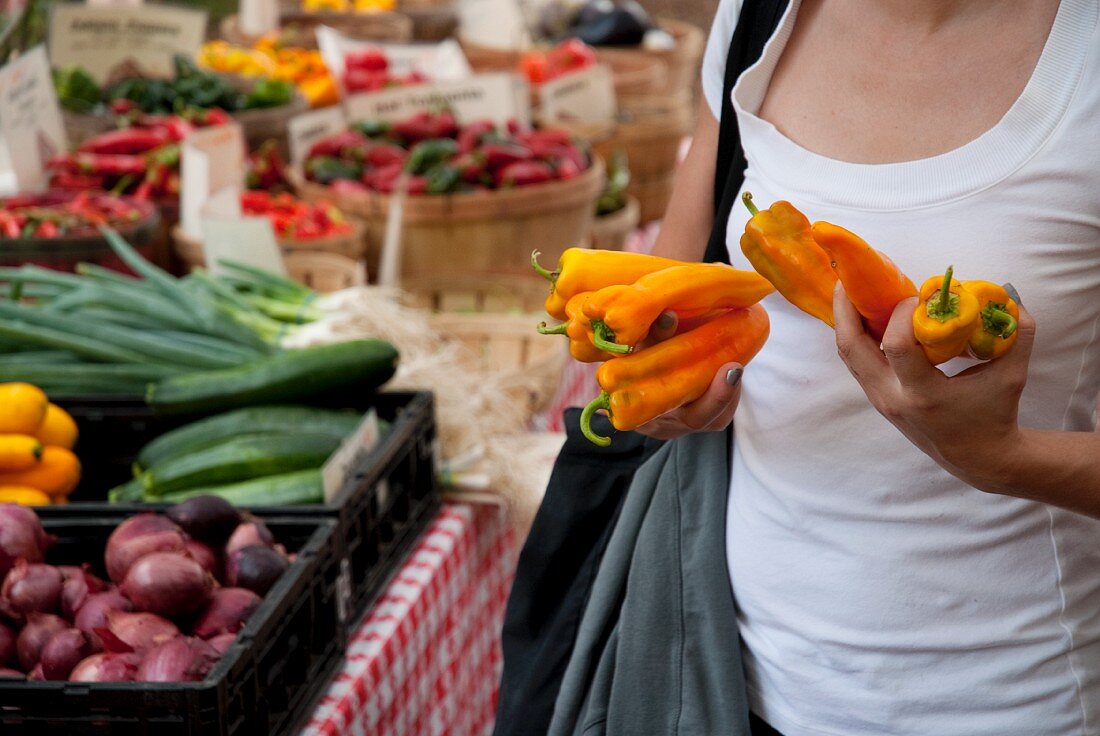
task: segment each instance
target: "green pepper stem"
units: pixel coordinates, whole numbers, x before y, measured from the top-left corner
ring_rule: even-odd
[[[542,322],[537,326],[537,330],[540,334],[547,335],[566,335],[567,333],[568,323],[562,323],[553,327],[549,327],[546,322]]]
[[[950,297],[951,293],[950,288],[953,276],[953,266],[949,266],[946,270],[941,288],[939,292],[936,310],[939,314],[945,314],[950,311]]]
[[[1017,331],[1018,322],[1010,313],[1003,309],[993,305],[988,305],[983,312],[983,322],[987,322],[987,331],[1003,339],[1006,339]],[[994,327],[990,331],[988,327]]]
[[[752,216],[756,216],[759,212],[759,210],[753,202],[752,193],[745,191],[742,196],[742,201]]]
[[[606,447],[610,445],[611,441],[610,437],[601,436],[595,433],[591,426],[591,419],[598,410],[610,410],[610,395],[606,392],[602,392],[583,409],[580,419],[580,428],[584,436],[590,441],[596,445],[602,447]]]
[[[597,320],[591,322],[593,330],[593,344],[599,349],[613,354],[624,355],[630,353],[632,349],[630,346],[620,344],[615,342],[615,336],[613,332],[603,321]]]
[[[559,274],[548,270],[541,266],[537,259],[540,254],[540,251],[534,250],[531,257],[531,264],[537,274],[548,280],[548,281],[555,282]]]

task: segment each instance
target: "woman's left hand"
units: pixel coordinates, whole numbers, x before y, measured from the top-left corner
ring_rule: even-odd
[[[915,445],[951,473],[979,489],[995,492],[1011,480],[1011,461],[1020,440],[1018,417],[1019,400],[1027,380],[1029,361],[1035,334],[1035,322],[1021,305],[1016,343],[1008,353],[997,360],[972,367],[950,378],[929,363],[914,335],[911,318],[918,299],[912,298],[897,304],[880,347],[865,331],[860,316],[838,283],[834,296],[837,351],[876,409]]]

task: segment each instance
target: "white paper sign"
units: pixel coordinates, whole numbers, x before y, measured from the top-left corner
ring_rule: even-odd
[[[204,259],[208,270],[215,275],[227,272],[220,262],[225,259],[256,267],[280,275],[286,275],[286,269],[271,221],[265,217],[246,217],[234,219],[224,219],[207,216],[202,221]]]
[[[279,11],[278,0],[240,0],[238,20],[240,32],[250,36],[261,36],[279,29]]]
[[[510,73],[492,73],[473,76],[467,80],[387,90],[381,92],[348,96],[345,102],[345,112],[350,123],[368,120],[400,120],[418,112],[444,107],[451,109],[460,123],[488,119],[502,125],[512,118],[528,125],[531,115],[530,102],[527,84],[522,78]]]
[[[464,0],[459,3],[460,27],[462,38],[482,46],[501,49],[525,49],[530,47],[531,41],[520,0]]]
[[[54,66],[61,67],[72,64],[82,66],[93,78],[102,83],[109,79],[113,70],[122,65],[136,65],[150,76],[170,76],[173,69],[172,59],[177,53],[193,57],[205,39],[207,16],[205,11],[165,6],[141,5],[137,7],[100,7],[71,3],[56,3],[52,8],[49,33],[50,58]]]
[[[396,76],[405,76],[415,71],[434,81],[448,81],[466,79],[472,75],[472,70],[458,42],[451,38],[435,44],[398,44],[375,42],[349,38],[331,27],[319,26],[316,30],[318,46],[327,67],[331,70],[338,70],[336,76],[341,76],[345,66],[345,57],[353,51],[377,49],[384,53],[389,63],[389,72]]]
[[[51,77],[48,58],[44,46],[39,46],[0,69],[0,141],[5,149],[5,158],[18,190],[31,190],[44,188],[47,183],[45,164],[52,157],[63,153],[68,149],[63,121]]]
[[[333,500],[346,483],[358,460],[364,456],[377,445],[381,434],[376,410],[371,409],[364,417],[356,431],[345,440],[324,465],[321,470],[325,502]]]
[[[301,165],[314,143],[324,137],[338,133],[347,128],[347,122],[342,108],[338,106],[332,106],[301,114],[292,118],[288,122],[288,135],[291,160],[294,165]]]
[[[539,86],[540,113],[543,120],[554,121],[606,122],[614,120],[617,112],[613,76],[610,68],[604,65],[596,65],[546,82]]]
[[[227,202],[230,196],[222,194],[226,189],[235,192],[238,198],[243,186],[245,163],[245,146],[241,126],[235,123],[197,130],[186,137],[181,150],[181,226],[187,235],[196,239],[202,238],[202,217],[208,212],[204,209],[213,195],[225,196]]]

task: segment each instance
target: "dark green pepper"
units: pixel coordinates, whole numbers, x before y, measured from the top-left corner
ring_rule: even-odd
[[[422,174],[434,166],[451,158],[458,154],[458,144],[454,139],[441,138],[423,141],[417,144],[412,148],[404,166],[404,171],[411,174]]]
[[[427,172],[426,194],[444,194],[457,191],[462,180],[461,171],[456,167],[445,164],[438,164]]]
[[[249,109],[273,107],[284,105],[291,102],[294,92],[294,86],[286,80],[263,79],[256,83],[246,97],[244,104],[244,109]]]
[[[390,122],[381,120],[369,120],[356,123],[351,126],[351,129],[356,131],[370,138],[377,138],[387,135],[392,129],[392,125]]]
[[[343,161],[337,158],[326,156],[314,156],[305,162],[305,173],[310,180],[326,185],[334,181],[342,179],[359,180],[362,175],[362,167],[356,163]]]

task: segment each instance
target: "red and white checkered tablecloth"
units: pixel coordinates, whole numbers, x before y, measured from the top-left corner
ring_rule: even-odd
[[[499,507],[448,503],[429,527],[396,577],[353,635],[344,663],[301,736],[486,736],[492,728],[501,663],[499,632],[518,554],[513,532]]]

